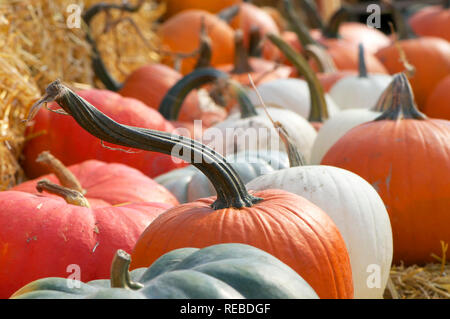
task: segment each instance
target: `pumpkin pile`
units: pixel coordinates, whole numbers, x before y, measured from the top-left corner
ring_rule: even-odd
[[[27,299],[176,299],[180,298],[227,299],[329,299],[450,298],[450,282],[446,255],[450,236],[450,79],[449,4],[417,7],[415,12],[406,12],[405,5],[383,1],[383,9],[394,23],[391,34],[358,22],[357,5],[338,6],[339,2],[279,0],[275,6],[265,6],[246,1],[111,1],[86,1],[78,14],[80,28],[66,31],[67,16],[51,14],[69,4],[63,0],[24,6],[20,1],[0,13],[0,29],[5,53],[0,56],[2,134],[0,154],[0,298]],[[37,19],[52,16],[48,25],[35,26]],[[53,22],[61,28],[50,37]]]

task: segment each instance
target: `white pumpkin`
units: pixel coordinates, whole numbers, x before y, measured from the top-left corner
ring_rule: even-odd
[[[242,118],[240,117],[240,113],[235,113],[225,120],[206,130],[203,134],[202,142],[223,155],[229,155],[248,150],[274,150],[287,151],[272,123],[263,109],[257,110],[258,115]],[[281,123],[286,130],[296,146],[303,154],[306,162],[309,162],[312,147],[314,143],[317,133],[311,124],[305,119],[299,115],[289,110],[268,107],[267,110],[273,120]]]
[[[393,82],[391,81],[387,88],[382,93],[375,105],[372,109],[351,109],[342,111],[334,117],[327,120],[323,125],[319,131],[312,150],[310,163],[315,164],[321,164],[322,159],[331,147],[343,136],[350,130],[355,127],[366,122],[372,121],[382,114],[385,107],[390,103],[384,103],[385,99],[389,99],[390,88]]]
[[[341,111],[340,113],[329,119],[323,124],[318,133],[311,152],[310,163],[313,164],[320,164],[322,159],[331,147],[346,133],[353,128],[363,123],[371,121],[382,114],[381,112],[362,109],[351,109],[349,110]]]
[[[305,119],[309,118],[311,102],[310,95],[310,91],[307,82],[301,79],[287,78],[289,79],[279,79],[263,83],[257,87],[266,105],[273,107],[277,107],[290,110],[300,115]],[[325,94],[325,99],[327,104],[329,117],[332,117],[339,112],[339,108],[328,94]],[[249,94],[250,100],[256,105],[260,105],[259,100],[255,92],[250,92]]]
[[[384,74],[368,74],[366,69],[364,57],[364,50],[362,45],[359,45],[359,75],[352,76],[348,76],[336,82],[328,93],[341,110],[360,108],[365,109],[373,108],[382,94],[392,81],[392,76]]]
[[[382,298],[388,280],[393,253],[392,231],[389,216],[381,198],[373,187],[363,179],[354,173],[335,167],[318,165],[318,166],[302,166],[285,169],[257,177],[246,185],[248,190],[282,189],[301,196],[307,199],[321,208],[332,218],[343,236],[349,253],[352,269],[354,289],[354,298]]]

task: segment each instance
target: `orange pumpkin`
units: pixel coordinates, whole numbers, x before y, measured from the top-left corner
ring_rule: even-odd
[[[415,67],[415,73],[410,79],[412,88],[414,92],[419,108],[423,110],[427,99],[437,84],[446,76],[450,73],[450,43],[443,39],[432,37],[422,37],[420,38],[400,40],[398,44],[404,52],[409,63]],[[391,45],[378,51],[376,55],[385,66],[390,74],[401,72],[406,68],[401,60],[399,51],[395,43]]]
[[[435,88],[427,100],[426,104],[424,108],[424,113],[430,117],[434,118],[450,120],[450,74],[441,81],[439,83]]]
[[[444,0],[442,6],[429,6],[422,9],[413,14],[409,20],[410,25],[415,33],[421,36],[433,36],[443,38],[450,42],[450,1]]]
[[[234,55],[234,30],[225,22],[215,15],[203,10],[190,9],[179,13],[162,23],[158,29],[157,33],[161,41],[162,49],[172,53],[177,53],[190,54],[198,49],[200,41],[200,34],[203,20],[206,26],[208,35],[211,40],[212,50],[211,65],[216,66],[221,64],[232,63]],[[195,57],[184,58],[181,64],[181,74],[187,74],[193,70],[197,61]],[[174,65],[174,58],[170,55],[165,55],[162,61],[170,66]]]
[[[213,13],[217,13],[226,8],[232,5],[238,4],[242,2],[242,0],[165,0],[166,6],[166,16],[170,17],[182,11],[185,11],[189,9],[199,9],[207,11]]]
[[[260,33],[261,37],[268,33],[272,33],[279,34],[279,29],[277,24],[271,16],[264,10],[250,3],[241,3],[239,6],[239,11],[236,17],[231,20],[230,24],[234,30],[239,29],[243,31],[244,37],[244,43],[246,47],[248,47],[249,41],[249,37],[252,27],[258,28]]]
[[[450,220],[449,210],[450,204],[450,163],[449,159],[450,149],[450,121],[429,119],[417,110],[409,82],[404,74],[397,74],[383,97],[383,104],[388,107],[384,113],[374,121],[357,126],[348,132],[331,147],[320,164],[335,166],[352,171],[371,183],[383,200],[390,216],[393,231],[394,263],[402,261],[406,264],[421,264],[433,261],[431,253],[438,255],[442,254],[440,241],[450,242],[449,224]]]

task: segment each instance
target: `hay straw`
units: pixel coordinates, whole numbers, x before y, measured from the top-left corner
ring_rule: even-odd
[[[85,26],[81,18],[79,27],[70,27],[70,22],[74,22],[74,11],[70,11],[70,5],[79,5],[83,10],[94,4],[103,1],[95,0],[13,0],[5,4],[0,4],[0,9],[3,15],[10,25],[9,32],[14,35],[13,40],[7,44],[30,68],[33,77],[42,91],[52,81],[59,78],[69,84],[78,83],[92,86],[100,83],[95,83],[90,59],[91,49],[85,38]],[[151,0],[147,0],[137,13],[122,13],[117,10],[111,10],[109,15],[102,13],[95,17],[92,26],[94,38],[98,41],[98,45],[107,66],[115,77],[121,81],[132,71],[140,66],[160,59],[155,49],[158,45],[158,40],[154,32],[155,22],[164,12],[164,7]],[[121,4],[123,0],[106,0],[104,2]],[[128,0],[134,4],[134,0]]]
[[[0,191],[5,190],[23,181],[25,177],[19,164],[24,141],[25,126],[22,122],[26,117],[31,106],[41,95],[47,85],[58,78],[77,89],[85,89],[95,86],[102,86],[95,79],[91,66],[91,49],[85,38],[86,27],[80,18],[80,27],[70,28],[67,22],[73,22],[74,12],[69,10],[69,5],[79,5],[85,8],[102,1],[96,0],[9,0],[0,2],[0,45],[2,49],[0,53]],[[113,75],[120,81],[138,67],[159,60],[157,52],[158,41],[154,32],[155,22],[164,12],[164,7],[151,0],[147,0],[137,13],[122,13],[117,10],[112,10],[109,15],[102,13],[92,21],[92,31],[107,66]],[[106,0],[107,2],[121,4],[123,0]],[[129,0],[132,4],[135,0]]]
[[[388,299],[450,299],[450,264],[447,264],[447,252],[448,244],[441,242],[442,246],[442,257],[432,256],[440,263],[430,263],[423,266],[414,265],[407,267],[403,265],[395,266],[391,267],[390,278],[391,282],[386,289],[384,297]]]

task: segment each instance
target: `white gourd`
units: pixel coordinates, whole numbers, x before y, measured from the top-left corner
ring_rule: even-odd
[[[352,269],[354,289],[354,298],[382,298],[388,280],[393,253],[392,231],[389,216],[381,198],[373,187],[361,177],[349,171],[334,167],[333,166],[301,166],[281,170],[258,177],[250,182],[246,186],[248,190],[280,189],[288,191],[304,197],[321,208],[330,216],[337,226],[346,243],[350,258]]]

